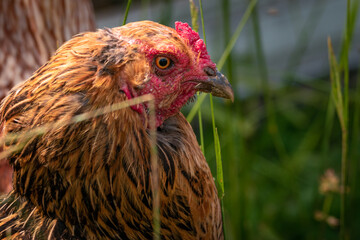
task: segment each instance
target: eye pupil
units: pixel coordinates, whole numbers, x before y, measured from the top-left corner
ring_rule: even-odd
[[[170,67],[171,65],[171,61],[170,59],[166,57],[160,56],[161,57],[157,57],[155,61],[156,65],[159,69],[164,70]]]
[[[163,67],[165,67],[168,63],[168,59],[164,58],[161,58],[159,61],[159,65]]]

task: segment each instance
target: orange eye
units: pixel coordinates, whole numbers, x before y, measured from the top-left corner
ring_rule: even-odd
[[[169,58],[162,56],[161,57],[157,57],[155,60],[155,63],[158,68],[162,70],[163,70],[169,67],[171,63],[171,60]]]

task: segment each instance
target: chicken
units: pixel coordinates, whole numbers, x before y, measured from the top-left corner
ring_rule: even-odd
[[[34,71],[44,64],[61,44],[79,32],[95,30],[94,15],[90,0],[30,0],[0,0],[0,99],[4,98],[10,89],[16,84],[29,78]],[[4,159],[0,161],[0,194],[9,192],[11,188],[12,169]]]
[[[158,151],[158,163],[160,206],[160,239],[223,239],[222,221],[220,203],[210,170],[200,149],[191,126],[180,112],[181,107],[199,91],[208,92],[219,97],[233,99],[233,91],[225,76],[219,72],[208,54],[204,43],[186,23],[176,22],[175,29],[150,21],[141,21],[114,28],[79,34],[61,46],[50,60],[33,74],[31,78],[14,88],[1,104],[0,115],[3,136],[25,131],[61,120],[69,120],[80,114],[150,94],[154,97],[156,122],[156,144]],[[106,239],[151,239],[153,235],[153,193],[151,155],[150,106],[148,101],[139,104],[71,124],[51,128],[44,133],[28,138],[25,143],[19,140],[7,140],[4,146],[5,152],[12,147],[21,145],[21,149],[9,154],[8,158],[14,169],[13,191],[0,205],[0,239],[8,235],[10,239]]]

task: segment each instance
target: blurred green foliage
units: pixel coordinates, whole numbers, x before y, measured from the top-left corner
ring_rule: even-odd
[[[243,98],[238,96],[234,103],[215,101],[214,110],[221,144],[225,185],[225,194],[224,203],[227,239],[338,239],[340,230],[340,189],[338,185],[338,191],[323,192],[319,190],[321,184],[327,184],[328,179],[323,176],[327,169],[335,169],[334,179],[340,182],[342,145],[341,130],[335,111],[331,96],[331,85],[329,79],[329,72],[324,72],[324,77],[305,81],[298,77],[294,85],[294,75],[284,81],[284,85],[276,88],[271,86],[262,43],[261,29],[256,7],[248,23],[252,25],[255,42],[255,48],[251,57],[253,68],[257,69],[257,74],[252,81],[259,82],[260,89],[256,94]],[[360,236],[360,210],[357,203],[360,199],[360,192],[356,187],[360,149],[358,137],[359,111],[358,71],[354,68],[351,75],[351,86],[348,90],[349,98],[349,127],[350,139],[347,169],[349,170],[348,186],[349,190],[346,194],[345,239],[355,239]],[[214,174],[216,168],[214,146],[211,131],[205,131],[205,153]],[[233,85],[234,89],[238,89],[238,79],[231,70],[242,64],[235,58],[230,58],[223,68]],[[211,110],[207,100],[202,107],[204,129],[211,129]],[[226,26],[229,22],[229,2],[223,0],[224,34],[230,39],[230,32]],[[293,50],[292,58],[301,58],[301,51],[307,45],[304,38],[296,47],[300,50]],[[295,64],[300,59],[291,59]]]
[[[253,40],[252,50],[241,56],[230,53],[226,60],[222,70],[232,83],[236,98],[234,103],[214,98],[214,111],[217,130],[220,139],[225,191],[224,203],[226,239],[340,239],[340,218],[341,186],[342,132],[332,95],[330,76],[330,70],[323,72],[323,76],[311,79],[296,74],[296,70],[311,39],[311,35],[316,31],[315,25],[319,22],[319,13],[313,9],[327,6],[327,1],[313,1],[311,10],[299,34],[287,64],[279,75],[283,75],[281,84],[274,85],[269,73],[268,62],[264,52],[264,39],[256,5],[246,23]],[[339,52],[335,52],[339,60],[339,75],[349,81],[341,91],[348,97],[347,154],[347,182],[344,205],[345,226],[343,239],[360,239],[360,197],[359,178],[360,140],[359,136],[360,112],[360,74],[357,68],[349,70],[346,61],[349,52],[353,50],[351,40],[356,28],[356,21],[359,5],[359,0],[344,2],[344,10],[349,4],[345,19],[337,19],[344,23],[344,40]],[[209,98],[208,95],[201,106],[205,154],[214,176],[216,176],[216,157]],[[235,1],[223,0],[218,1],[222,24],[221,31],[214,31],[224,36],[224,51],[231,39],[232,34],[230,25],[237,24],[231,22],[230,10]],[[162,23],[169,25],[174,23],[168,22],[172,1],[166,0],[164,4],[165,14],[159,17]],[[238,89],[247,84],[257,89],[250,94],[242,95]],[[195,132],[199,134],[199,123],[196,115],[192,122]],[[250,69],[251,75],[238,76],[239,69]],[[193,106],[188,106],[183,111],[186,116]],[[245,6],[251,1],[238,1]],[[149,1],[144,1],[144,8],[150,5]],[[198,7],[199,1],[193,0]]]

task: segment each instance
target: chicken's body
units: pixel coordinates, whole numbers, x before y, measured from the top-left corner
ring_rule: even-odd
[[[123,27],[79,35],[63,45],[51,60],[36,72],[29,80],[13,89],[3,102],[0,109],[3,135],[19,132],[60,120],[70,119],[80,114],[151,92],[155,96],[160,195],[160,233],[162,239],[223,239],[221,211],[216,189],[210,170],[196,140],[193,130],[179,110],[184,103],[199,89],[226,97],[232,97],[230,86],[216,70],[198,36],[186,25],[178,23],[177,31],[155,23],[146,21],[127,25]],[[38,239],[151,239],[153,235],[153,189],[150,178],[152,170],[150,158],[151,142],[148,127],[148,104],[143,104],[104,114],[92,119],[54,128],[40,135],[30,138],[20,150],[9,155],[10,162],[14,168],[14,191],[2,204],[0,211],[0,237],[11,236],[15,239],[28,239],[34,236]],[[159,58],[172,59],[172,65],[165,68],[157,64]],[[7,142],[6,149],[10,146],[20,142]],[[146,40],[145,36],[154,40]]]

